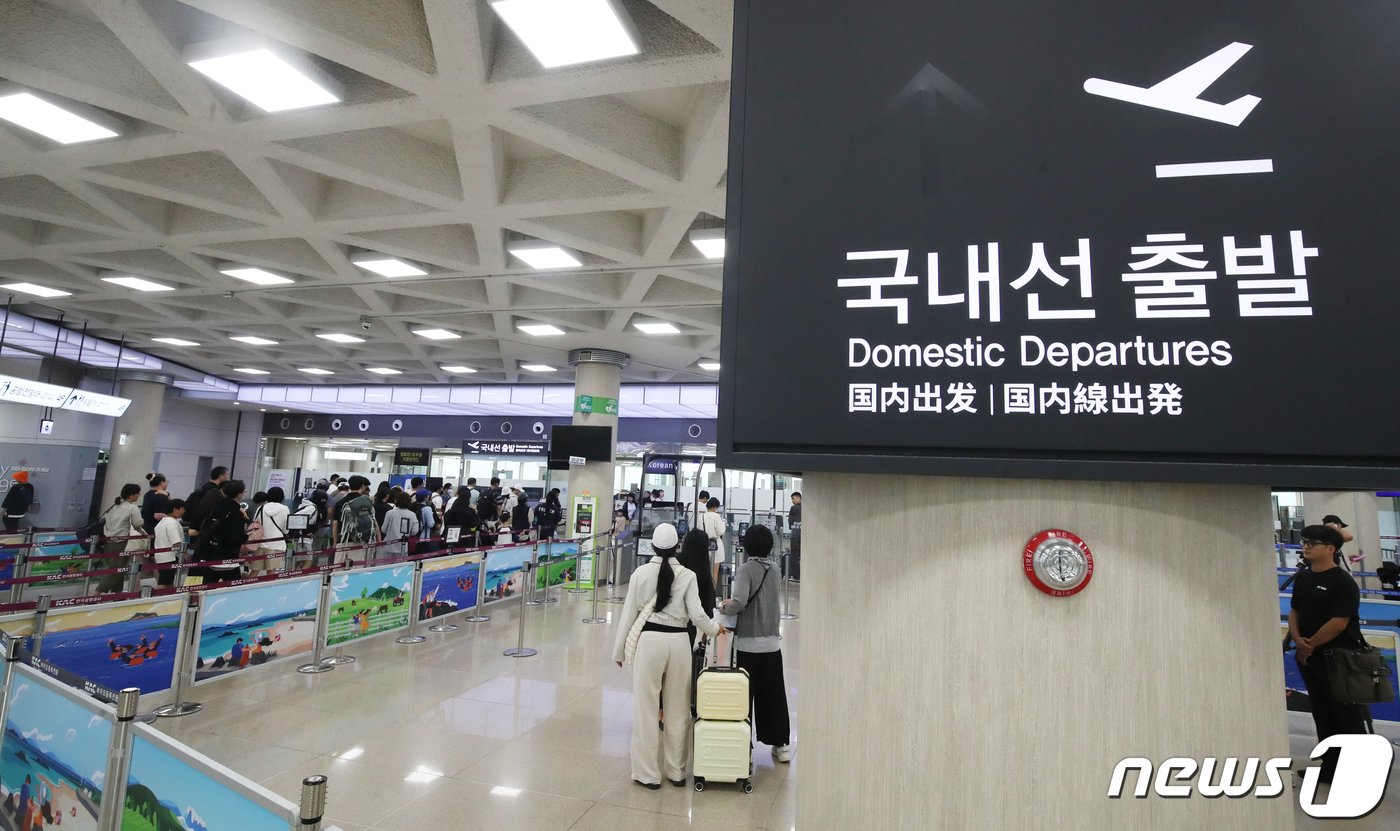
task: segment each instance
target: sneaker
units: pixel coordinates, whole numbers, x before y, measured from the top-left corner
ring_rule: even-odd
[[[680,779],[668,779],[670,784],[676,787],[685,787],[687,783],[685,778],[683,777]]]
[[[661,787],[660,783],[649,783],[643,782],[639,780],[634,780],[636,783],[650,790],[659,790]]]
[[[791,761],[792,756],[790,747],[787,745],[774,746],[772,750],[772,754],[775,761],[781,763],[787,763]]]

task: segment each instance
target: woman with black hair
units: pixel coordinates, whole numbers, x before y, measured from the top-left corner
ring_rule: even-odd
[[[237,559],[248,538],[247,526],[249,519],[241,504],[246,492],[244,483],[240,480],[228,480],[219,485],[220,500],[213,505],[203,522],[195,549],[193,560],[197,562],[205,562]],[[202,583],[207,584],[235,579],[240,575],[240,565],[234,564],[215,566],[200,566],[189,571],[190,575],[202,578]]]
[[[651,543],[655,556],[632,573],[613,655],[619,667],[629,660],[633,672],[634,722],[631,743],[631,768],[633,780],[649,789],[659,789],[662,772],[658,765],[658,750],[662,743],[661,727],[655,719],[655,705],[660,697],[666,713],[675,714],[664,723],[665,776],[674,786],[685,787],[689,720],[681,715],[689,711],[691,692],[691,653],[686,636],[686,623],[692,623],[705,634],[715,636],[726,630],[703,612],[696,577],[674,559],[679,540],[674,526],[665,522],[654,529]],[[639,634],[633,635],[633,626],[645,615]]]
[[[102,544],[102,551],[109,559],[99,560],[98,567],[104,569],[126,567],[128,560],[116,555],[127,554],[132,555],[147,550],[146,541],[142,536],[146,533],[137,501],[141,494],[141,487],[133,482],[122,485],[119,495],[102,515],[103,534],[110,539]],[[96,589],[98,594],[112,593],[120,590],[126,578],[122,572],[103,576]]]
[[[711,576],[710,553],[708,547],[708,535],[702,530],[694,529],[687,532],[683,538],[678,561],[696,575],[700,603],[707,617],[713,617],[716,606],[716,591]],[[693,625],[688,625],[687,630],[693,647],[696,639],[697,631]]]
[[[448,538],[448,529],[459,528],[460,530],[457,542],[449,545],[450,549],[472,548],[478,546],[477,535],[480,522],[477,513],[470,503],[468,498],[459,497],[453,500],[443,519],[444,529],[444,539]]]
[[[168,492],[168,479],[163,474],[156,472],[146,475],[149,489],[143,496],[140,511],[144,528],[147,533],[153,534],[157,525],[166,516],[170,499]]]

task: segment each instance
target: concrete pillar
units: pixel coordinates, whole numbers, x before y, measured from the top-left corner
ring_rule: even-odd
[[[134,483],[146,487],[146,474],[152,472],[159,425],[161,420],[166,389],[172,380],[167,376],[137,372],[120,372],[116,395],[132,400],[124,416],[114,420],[109,447],[109,457],[103,491],[103,506],[111,505],[118,497],[123,484]]]
[[[1133,773],[1125,799],[1107,798],[1111,775],[1121,759],[1289,756],[1271,540],[1270,491],[1265,487],[1015,480],[809,473],[804,480],[804,560],[797,828],[1004,829],[1291,829],[1295,796],[1274,799],[1132,798]],[[1023,574],[1022,550],[1032,535],[1056,527],[1084,538],[1096,557],[1091,583],[1074,597],[1053,598],[1035,589]]]
[[[604,412],[601,405],[591,413],[574,412],[572,424],[583,426],[607,426],[611,431],[612,458],[607,462],[591,461],[580,467],[572,467],[569,472],[568,491],[570,498],[587,493],[597,498],[597,507],[594,519],[594,533],[601,533],[611,525],[618,415]],[[630,364],[630,356],[612,351],[583,349],[571,351],[569,361],[576,368],[575,397],[583,395],[617,400],[620,395],[620,370]],[[572,535],[573,515],[567,516],[570,524],[568,535]]]

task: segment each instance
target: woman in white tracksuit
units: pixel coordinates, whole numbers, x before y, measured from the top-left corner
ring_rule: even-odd
[[[650,542],[657,555],[632,573],[614,651],[614,660],[622,667],[628,635],[641,611],[655,600],[655,611],[648,617],[636,646],[633,662],[634,720],[631,747],[632,779],[650,789],[659,789],[663,771],[657,768],[658,750],[662,739],[655,708],[659,697],[666,713],[664,742],[665,776],[674,786],[683,787],[686,783],[686,764],[690,724],[689,714],[692,677],[691,648],[685,625],[692,622],[702,632],[714,637],[726,630],[707,616],[701,606],[695,574],[674,559],[678,543],[677,531],[670,523],[657,525]]]

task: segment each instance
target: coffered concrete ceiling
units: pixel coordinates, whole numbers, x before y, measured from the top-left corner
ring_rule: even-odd
[[[37,302],[96,334],[220,377],[246,381],[232,367],[267,369],[258,383],[372,384],[367,365],[400,369],[405,383],[571,381],[564,355],[569,348],[599,347],[629,352],[637,361],[623,376],[630,381],[713,381],[695,362],[718,356],[721,269],[688,243],[689,230],[723,225],[732,5],[724,0],[619,0],[639,39],[639,56],[546,71],[481,0],[0,0],[0,79],[104,110],[124,125],[120,138],[66,146],[0,121],[0,282],[32,282],[74,293]],[[346,88],[343,103],[269,115],[187,67],[182,54],[192,44],[248,33],[300,50]],[[583,269],[541,275],[507,252],[508,240],[524,236],[555,242],[582,255]],[[387,279],[352,265],[353,253],[377,251],[418,263],[428,277]],[[292,277],[293,285],[259,287],[225,276],[216,267],[229,260]],[[100,281],[111,271],[176,285],[175,291],[146,295]],[[672,322],[682,334],[650,337],[632,328],[635,320]],[[516,328],[530,322],[555,324],[568,334],[537,339]],[[462,339],[432,342],[410,333],[420,327],[447,328]],[[315,337],[328,331],[364,336],[365,343],[340,345]],[[177,337],[202,344],[188,349],[152,343],[154,337]],[[278,341],[277,346],[251,346],[229,339],[247,334]],[[460,364],[480,370],[471,376],[449,376],[439,366]],[[519,368],[534,362],[562,370],[546,377]],[[302,366],[332,370],[320,379],[297,371]]]

